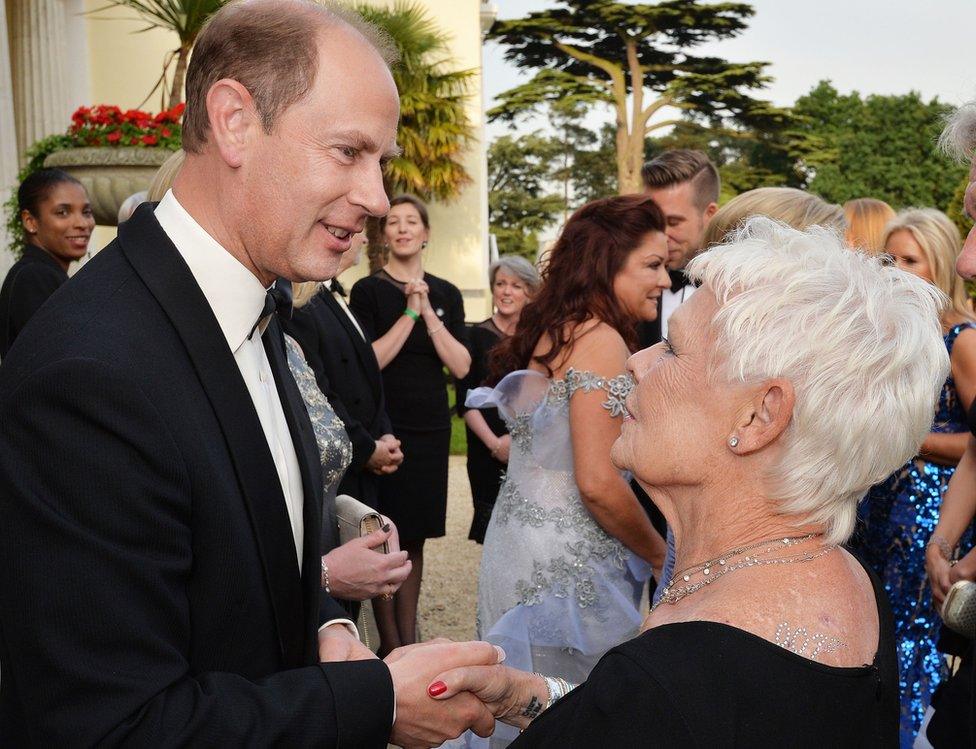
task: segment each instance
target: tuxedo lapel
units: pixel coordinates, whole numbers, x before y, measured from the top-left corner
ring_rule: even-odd
[[[374,401],[380,403],[382,381],[379,368],[371,345],[353,324],[348,315],[328,289],[324,289],[321,293],[322,301],[343,328],[351,340],[353,347],[373,390]]]
[[[640,349],[646,348],[654,345],[662,340],[662,309],[663,305],[661,295],[657,299],[657,315],[655,319],[651,321],[643,321],[638,324],[638,336]]]
[[[316,617],[319,609],[320,569],[320,548],[319,541],[322,530],[323,481],[319,449],[304,401],[288,366],[282,331],[278,319],[273,316],[262,338],[266,350],[299,464],[303,487],[304,502],[303,522],[304,532],[303,555],[303,606],[308,617],[313,611]],[[316,643],[316,638],[310,638],[311,643]]]
[[[287,668],[305,663],[306,636],[302,588],[296,561],[295,544],[277,471],[259,419],[239,369],[208,303],[185,262],[153,215],[154,203],[139,208],[130,220],[119,227],[119,244],[123,253],[171,321],[184,346],[215,413],[230,454],[253,530],[264,569],[267,592],[272,603],[283,661]]]

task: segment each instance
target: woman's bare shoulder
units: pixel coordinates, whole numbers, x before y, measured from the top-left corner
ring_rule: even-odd
[[[662,606],[648,620],[648,628],[683,621],[713,621],[743,630],[815,662],[831,666],[854,667],[872,663],[879,645],[880,626],[877,601],[870,578],[862,566],[846,552],[839,549],[821,559],[808,563],[749,568],[729,574],[728,578],[694,595],[698,600],[689,597],[683,606]]]
[[[598,319],[590,319],[572,328],[568,333],[570,342],[553,364],[554,376],[561,377],[569,369],[592,372],[599,375],[614,376],[623,372],[629,352],[624,339],[617,330],[608,324]]]

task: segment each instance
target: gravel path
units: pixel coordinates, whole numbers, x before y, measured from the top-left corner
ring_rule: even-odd
[[[419,628],[422,641],[443,637],[458,641],[475,639],[475,624],[478,574],[481,556],[481,546],[467,538],[473,511],[466,469],[466,458],[462,456],[450,456],[448,506],[445,538],[427,540],[425,547],[424,572],[419,611]],[[369,642],[375,648],[379,641],[374,622],[369,621]]]
[[[443,636],[457,641],[474,639],[477,598],[477,585],[481,554],[481,546],[467,538],[473,511],[470,490],[466,470],[466,457],[451,455],[449,467],[448,511],[445,537],[427,541],[425,548],[424,572],[420,603],[419,622],[421,639],[426,640]]]

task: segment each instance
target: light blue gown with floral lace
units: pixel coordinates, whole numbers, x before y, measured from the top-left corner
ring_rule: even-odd
[[[585,680],[597,661],[609,649],[635,636],[643,619],[639,607],[643,585],[650,573],[650,566],[602,529],[583,505],[575,480],[568,408],[575,393],[603,390],[605,419],[621,419],[625,399],[635,384],[628,373],[607,379],[588,372],[569,369],[562,380],[550,379],[535,371],[522,370],[509,374],[494,388],[479,388],[468,393],[467,407],[496,406],[507,423],[512,439],[508,468],[486,534],[479,579],[478,600],[478,635],[504,648],[507,665],[523,670],[560,676],[575,684]],[[504,746],[515,736],[500,725],[490,746]]]

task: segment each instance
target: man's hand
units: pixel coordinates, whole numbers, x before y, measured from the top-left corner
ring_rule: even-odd
[[[385,528],[348,542],[334,549],[324,557],[329,571],[329,581],[332,595],[340,599],[361,601],[381,595],[393,595],[411,572],[412,565],[406,551],[393,551],[386,553],[374,550],[394,536],[394,527],[388,523]]]
[[[400,448],[400,441],[391,435],[382,435],[375,443],[375,448],[373,453],[366,464],[367,469],[378,475],[386,475],[396,471],[403,459],[403,454]]]
[[[406,749],[437,746],[470,728],[479,736],[490,736],[494,729],[494,719],[488,708],[472,694],[464,692],[443,700],[434,700],[426,690],[438,675],[448,670],[470,666],[487,666],[496,664],[504,658],[504,653],[493,645],[483,642],[453,643],[445,641],[433,641],[427,643],[407,646],[393,651],[385,660],[390,669],[396,697],[396,721],[390,738],[391,742]]]
[[[319,660],[325,662],[366,660],[376,658],[375,654],[370,651],[359,639],[352,634],[345,624],[336,623],[322,629],[318,634],[319,650]]]

